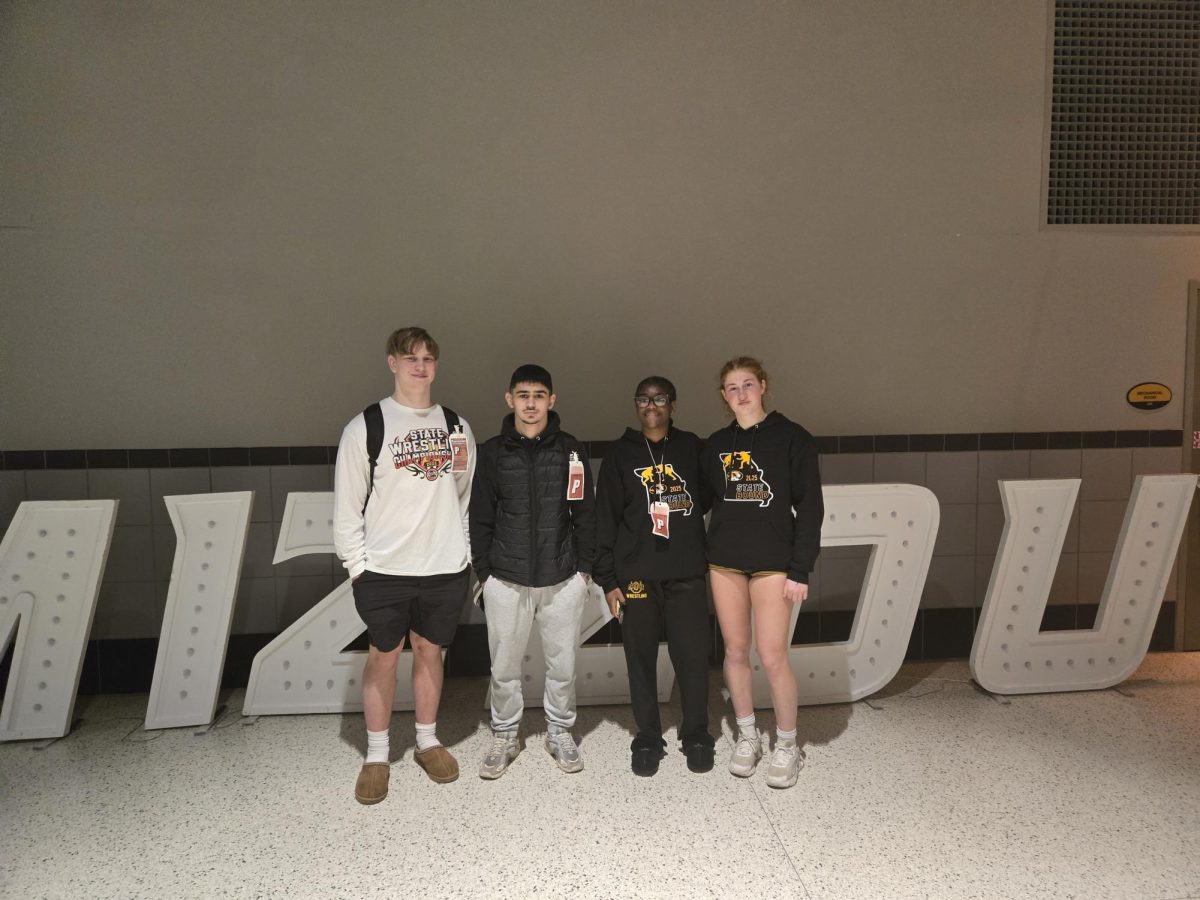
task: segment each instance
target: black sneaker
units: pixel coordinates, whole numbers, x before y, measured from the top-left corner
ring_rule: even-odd
[[[658,772],[660,759],[665,755],[661,749],[650,747],[639,747],[632,750],[631,767],[634,774],[643,777],[650,777]]]
[[[688,769],[695,773],[704,773],[712,770],[714,763],[714,748],[704,744],[694,744],[685,749]]]

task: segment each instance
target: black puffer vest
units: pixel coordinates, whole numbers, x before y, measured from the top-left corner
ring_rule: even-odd
[[[473,564],[480,581],[491,575],[526,586],[541,587],[560,583],[576,572],[590,573],[594,549],[594,491],[586,448],[570,434],[559,429],[559,416],[551,410],[546,429],[534,439],[525,438],[516,430],[512,413],[504,418],[501,434],[485,442],[480,449],[471,500],[471,531]],[[568,466],[572,452],[577,453],[585,472],[584,498],[578,501],[567,501]]]

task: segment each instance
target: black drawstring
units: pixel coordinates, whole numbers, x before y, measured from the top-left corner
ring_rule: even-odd
[[[739,424],[735,421],[733,424],[733,442],[729,456],[729,462],[724,468],[724,476],[726,493],[728,492],[729,476],[729,470],[733,465],[738,433],[741,429]],[[753,450],[755,437],[761,422],[754,425],[748,430],[751,435],[750,447],[748,451],[753,461]]]

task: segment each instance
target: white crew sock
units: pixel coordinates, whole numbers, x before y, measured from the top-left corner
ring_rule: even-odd
[[[418,750],[425,751],[440,745],[440,741],[436,738],[436,722],[426,724],[416,723],[415,727],[416,731],[416,742]]]
[[[389,763],[389,733],[386,729],[378,732],[367,730],[367,751],[365,763]]]
[[[796,743],[797,729],[794,728],[788,731],[776,728],[776,733],[777,745],[793,745]]]
[[[750,715],[735,720],[738,727],[739,735],[753,741],[758,737],[755,714],[751,713]]]

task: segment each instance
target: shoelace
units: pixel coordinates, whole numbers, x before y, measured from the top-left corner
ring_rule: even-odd
[[[573,754],[577,752],[577,746],[574,741],[573,736],[568,732],[562,732],[554,737],[554,741],[557,745],[561,754],[565,757]]]
[[[735,745],[734,755],[741,755],[750,756],[752,757],[756,755],[754,741],[744,735],[740,735]]]
[[[491,747],[487,755],[490,757],[494,756],[499,757],[505,754],[510,740],[505,736],[499,735],[495,735]]]
[[[798,745],[785,746],[783,745],[777,745],[773,753],[771,765],[785,767],[791,765],[793,761],[800,753]]]

